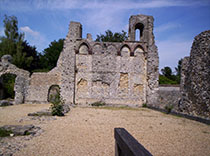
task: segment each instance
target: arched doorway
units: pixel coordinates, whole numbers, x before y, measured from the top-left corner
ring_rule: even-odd
[[[6,99],[9,100],[14,100],[15,96],[14,85],[15,87],[15,80],[17,76],[14,74],[7,73],[2,75],[1,74],[0,81],[0,100]]]
[[[50,87],[48,91],[48,97],[47,101],[50,102],[56,101],[54,100],[57,98],[59,98],[60,94],[60,87],[57,85],[54,85],[50,86]]]

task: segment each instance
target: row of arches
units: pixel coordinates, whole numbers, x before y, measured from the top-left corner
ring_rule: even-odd
[[[143,53],[145,52],[144,48],[140,45],[139,44],[131,46],[130,45],[125,43],[120,46],[117,47],[116,45],[112,44],[107,45],[105,44],[97,43],[92,46],[87,42],[83,42],[78,45],[75,50],[77,54],[85,54],[83,55],[92,54],[101,54],[105,53],[109,54],[114,54],[120,56],[125,56],[122,54],[126,52],[131,56],[135,56],[135,53]]]

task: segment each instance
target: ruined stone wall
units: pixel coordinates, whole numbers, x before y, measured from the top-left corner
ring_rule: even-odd
[[[49,90],[52,85],[60,85],[60,76],[59,74],[45,73],[33,73],[30,78],[29,81],[29,87],[27,88],[27,92],[25,100],[25,103],[47,103],[48,101],[48,96]]]
[[[159,100],[157,105],[156,106],[157,108],[166,109],[167,106],[172,108],[173,111],[179,111],[179,104],[181,97],[180,87],[168,86],[162,87],[164,86],[160,86],[159,89],[158,94],[159,92]]]
[[[199,35],[195,37],[191,50],[190,56],[189,58],[185,58],[182,67],[181,90],[182,94],[182,98],[180,106],[180,111],[193,115],[196,115],[210,118],[210,31],[206,31],[199,34]]]
[[[128,105],[139,106],[146,102],[146,89],[147,85],[146,78],[146,63],[145,52],[142,47],[145,43],[110,43],[88,42],[87,40],[83,40],[78,43],[80,45],[76,55],[76,62],[75,85],[75,103],[80,104],[90,103],[98,101],[103,101],[109,104],[124,104]]]
[[[58,60],[57,67],[61,72],[61,95],[66,102],[70,104],[74,103],[77,104],[88,104],[97,101],[103,101],[109,104],[122,104],[140,106],[144,103],[153,104],[157,103],[158,97],[158,57],[157,48],[155,45],[153,31],[153,16],[138,15],[134,16],[131,16],[129,23],[129,40],[121,43],[101,43],[92,41],[92,38],[90,34],[87,35],[87,39],[82,39],[82,27],[80,23],[76,22],[70,22],[69,32],[64,43],[64,48]],[[135,41],[135,36],[134,32],[139,27],[141,30],[140,41]]]
[[[15,92],[15,104],[19,104],[24,103],[27,92],[28,84],[29,86],[29,77],[30,73],[29,72],[22,69],[16,67],[15,65],[11,64],[12,58],[10,55],[6,55],[2,56],[0,64],[0,77],[5,74],[12,74],[16,75],[14,90]]]
[[[145,103],[149,105],[153,105],[157,104],[158,96],[158,54],[154,39],[153,28],[153,17],[144,15],[136,15],[129,18],[129,38],[127,41],[114,43],[108,42],[96,42],[92,41],[91,34],[88,34],[86,39],[82,39],[82,25],[77,22],[70,22],[69,31],[64,42],[63,50],[60,55],[56,67],[47,73],[34,73],[26,79],[18,78],[16,90],[23,88],[24,94],[23,101],[30,103],[40,103],[47,102],[50,85],[56,85],[60,86],[61,95],[66,104],[89,104],[98,101],[102,101],[108,104],[114,105],[118,104],[123,105],[140,106]],[[140,29],[140,41],[135,40],[136,36],[135,35],[136,29]]]

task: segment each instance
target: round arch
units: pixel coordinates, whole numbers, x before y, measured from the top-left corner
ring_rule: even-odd
[[[50,102],[54,101],[57,97],[58,96],[60,95],[60,89],[59,85],[55,84],[54,84],[50,86],[48,90],[48,94],[47,101]]]
[[[9,55],[5,55],[3,56],[2,56],[0,64],[0,77],[5,74],[11,74],[16,75],[14,90],[15,92],[15,104],[19,104],[24,103],[25,98],[26,94],[27,87],[29,84],[29,77],[30,73],[27,71],[16,67],[15,65],[11,64],[11,59],[13,58]]]

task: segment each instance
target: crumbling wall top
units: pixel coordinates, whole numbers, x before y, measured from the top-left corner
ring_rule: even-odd
[[[150,33],[150,31],[153,31],[153,25],[154,18],[151,16],[149,16],[140,14],[138,15],[132,15],[129,19],[129,23],[128,40],[131,41],[136,41],[136,38],[138,38],[136,35],[136,30],[138,29],[140,32],[139,41],[143,42],[147,42],[149,38],[148,33]],[[152,29],[150,29],[151,27]]]

